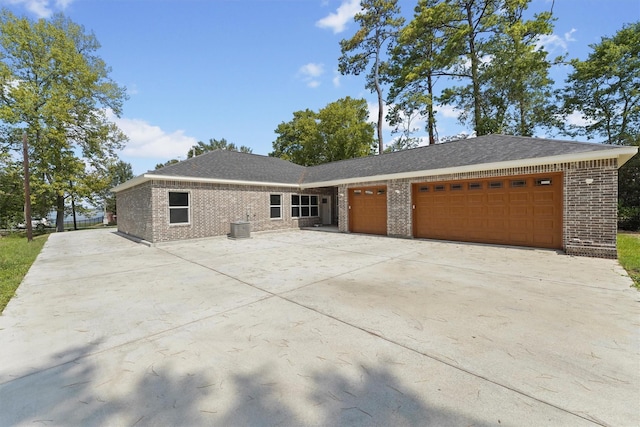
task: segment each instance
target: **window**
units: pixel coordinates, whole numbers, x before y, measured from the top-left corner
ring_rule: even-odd
[[[478,182],[468,183],[468,189],[471,190],[479,190],[483,188],[483,187],[482,183]]]
[[[463,189],[463,185],[461,184],[450,184],[450,190],[454,191],[458,190],[462,190]]]
[[[510,183],[512,188],[521,188],[526,187],[526,180],[511,180]]]
[[[538,186],[552,185],[552,182],[551,178],[544,178],[542,179],[536,179],[535,185]]]
[[[278,219],[282,218],[282,202],[281,195],[279,194],[271,194],[270,197],[270,218],[273,219]]]
[[[189,224],[189,192],[169,192],[169,224]]]
[[[434,187],[434,191],[445,191],[445,185],[441,184],[443,185],[435,185]]]
[[[498,189],[503,187],[503,183],[500,181],[493,181],[489,183],[489,188],[492,189]]]
[[[292,195],[291,202],[291,213],[292,217],[316,217],[319,215],[318,200],[318,196],[312,195]]]
[[[427,186],[421,186],[420,188],[419,186],[419,191],[422,192],[427,192],[429,191],[429,187]]]

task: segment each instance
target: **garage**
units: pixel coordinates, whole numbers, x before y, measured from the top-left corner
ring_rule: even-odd
[[[387,190],[386,186],[373,186],[371,187],[353,188],[349,190],[349,231],[357,233],[361,233],[387,235]]]
[[[421,183],[413,184],[413,237],[547,248],[562,248],[562,173],[490,178],[483,179]]]

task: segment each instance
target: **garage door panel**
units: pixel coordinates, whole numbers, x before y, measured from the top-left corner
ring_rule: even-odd
[[[509,196],[509,203],[514,204],[514,203],[518,203],[525,204],[529,202],[530,193],[521,192],[517,192],[519,193],[511,193]]]
[[[469,205],[478,205],[483,204],[485,203],[485,199],[484,195],[480,194],[468,194],[467,199]]]
[[[352,232],[387,235],[387,213],[386,186],[372,187],[358,188],[349,190],[349,230]]]
[[[489,193],[487,196],[487,202],[491,204],[502,204],[506,203],[507,199],[505,194],[501,193]]]
[[[533,175],[500,179],[481,179],[414,185],[414,232],[416,237],[420,237],[554,248],[562,248],[562,174]],[[427,187],[431,190],[440,189],[439,191],[419,192],[420,187]]]
[[[508,211],[508,210],[507,206],[488,206],[487,209],[489,216],[496,217],[503,217],[507,215]]]
[[[529,214],[529,206],[525,205],[524,206],[520,205],[522,206],[510,206],[509,209],[509,214],[512,216],[528,216]]]
[[[553,202],[555,199],[555,195],[553,192],[549,191],[538,191],[534,193],[534,201],[538,203],[545,202]]]
[[[487,211],[486,207],[482,206],[471,206],[467,208],[468,215],[472,216],[473,217],[482,217],[486,216]]]
[[[550,205],[551,206],[534,206],[533,210],[534,212],[534,216],[539,217],[546,216],[550,216],[550,217],[554,216],[556,212],[556,208],[555,207]]]

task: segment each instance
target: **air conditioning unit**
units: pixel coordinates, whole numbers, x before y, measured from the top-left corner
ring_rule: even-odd
[[[229,238],[236,239],[250,238],[250,222],[232,222],[230,230]]]

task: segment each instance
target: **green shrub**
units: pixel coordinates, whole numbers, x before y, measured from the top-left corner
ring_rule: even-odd
[[[635,231],[640,231],[640,206],[634,206],[630,207],[626,206],[618,206],[618,228],[622,230]]]

